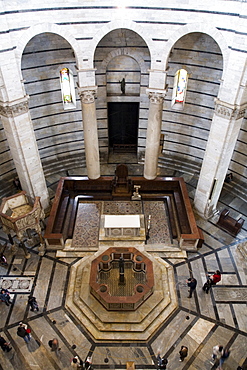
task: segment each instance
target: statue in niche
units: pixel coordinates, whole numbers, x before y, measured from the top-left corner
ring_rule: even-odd
[[[121,91],[124,96],[125,94],[125,88],[126,84],[125,79],[124,77],[121,81],[118,82],[122,85],[120,85],[121,87]]]
[[[124,258],[121,256],[120,255],[119,262],[119,282],[120,284],[124,284],[125,280],[124,271]]]

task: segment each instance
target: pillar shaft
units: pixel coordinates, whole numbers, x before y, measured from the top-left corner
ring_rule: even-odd
[[[84,142],[86,159],[86,163],[88,175],[89,179],[96,179],[100,177],[100,170],[99,151],[98,140],[97,123],[95,101],[96,87],[91,88],[90,87],[86,88],[79,88],[79,95],[81,100],[82,108],[83,127],[84,137]]]
[[[41,203],[44,209],[49,208],[49,196],[40,159],[37,144],[28,108],[28,100],[26,96],[22,98],[11,102],[2,102],[0,106],[0,113],[8,143],[22,187],[31,197],[40,196],[41,198]]]
[[[198,213],[205,218],[209,218],[215,213],[217,204],[225,178],[232,156],[235,147],[245,110],[246,107],[229,104],[216,99],[216,106],[206,150],[194,199],[194,206]]]
[[[148,118],[148,123],[146,141],[145,161],[144,166],[144,177],[149,180],[156,178],[157,172],[158,159],[160,148],[160,137],[162,121],[163,100],[166,94],[155,91],[148,90],[150,102]]]

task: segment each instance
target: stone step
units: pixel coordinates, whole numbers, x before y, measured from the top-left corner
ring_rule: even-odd
[[[187,254],[186,251],[181,251],[179,252],[157,252],[151,253],[155,256],[162,258],[167,258],[171,259],[169,258],[178,259],[185,259],[187,258]]]
[[[181,250],[178,246],[178,244],[174,244],[169,246],[161,244],[154,244],[148,245],[149,244],[145,245],[145,251],[161,258],[180,258],[184,259],[187,258],[187,254],[185,250]]]
[[[96,340],[100,340],[109,341],[113,338],[121,338],[122,341],[135,341],[137,340],[146,341],[172,313],[177,307],[177,297],[175,291],[175,281],[172,268],[163,260],[157,257],[151,256],[150,258],[154,264],[154,276],[160,276],[156,280],[154,292],[136,311],[107,311],[90,293],[90,288],[88,283],[90,271],[89,267],[94,257],[92,256],[77,262],[71,269],[69,288],[65,304],[67,309],[87,328]]]

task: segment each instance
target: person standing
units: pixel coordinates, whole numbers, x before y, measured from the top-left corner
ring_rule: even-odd
[[[50,347],[52,352],[56,352],[56,353],[62,349],[60,348],[59,347],[59,343],[57,338],[53,338],[55,339],[49,341],[48,343]]]
[[[195,290],[197,285],[197,280],[193,277],[189,278],[187,281],[186,279],[187,285],[189,288],[189,294],[188,298],[192,298],[192,294]]]
[[[187,347],[183,345],[182,344],[180,351],[179,350],[180,360],[178,361],[183,362],[186,357],[187,357],[188,353],[188,347]]]
[[[221,282],[221,272],[218,270],[216,270],[216,272],[208,278],[202,289],[208,294],[208,292],[212,285],[216,285],[220,280]]]
[[[19,326],[17,330],[17,335],[23,338],[26,343],[27,345],[31,339],[31,335],[30,334],[31,330],[29,329],[27,325],[21,322],[20,321]]]
[[[0,335],[0,346],[4,352],[8,352],[13,348],[8,345],[11,343],[7,343],[5,339]]]

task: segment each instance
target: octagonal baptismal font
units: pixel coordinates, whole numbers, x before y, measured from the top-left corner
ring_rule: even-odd
[[[91,292],[107,310],[119,310],[123,311],[132,310],[136,310],[153,292],[154,283],[153,270],[153,266],[150,259],[135,248],[110,248],[92,261],[90,277],[90,284]]]
[[[177,307],[177,300],[173,270],[171,266],[162,259],[146,252],[144,244],[139,244],[138,248],[130,247],[102,248],[94,254],[88,254],[72,266],[65,305],[70,312],[97,341],[118,341],[146,341],[160,326]]]

